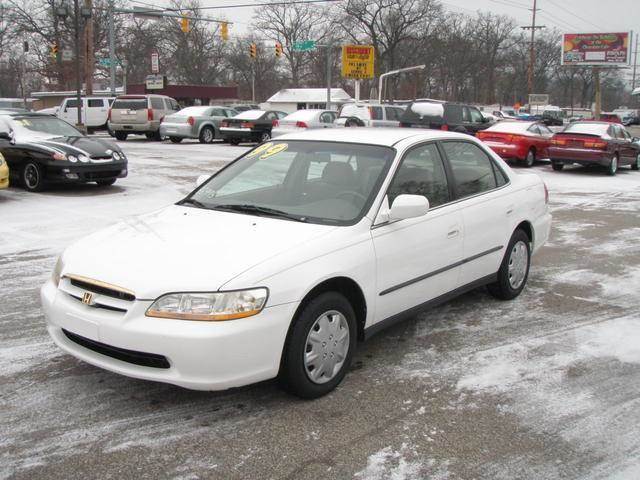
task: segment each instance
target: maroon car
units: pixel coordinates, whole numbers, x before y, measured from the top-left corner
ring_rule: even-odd
[[[562,170],[565,164],[598,165],[606,167],[609,175],[615,175],[619,166],[628,165],[634,170],[640,170],[640,145],[638,138],[632,138],[623,126],[607,122],[589,121],[572,122],[561,132],[557,133],[552,137],[550,146],[548,150],[553,169],[557,171]]]

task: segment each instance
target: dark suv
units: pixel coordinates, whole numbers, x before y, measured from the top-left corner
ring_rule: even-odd
[[[400,117],[400,127],[423,128],[446,130],[474,135],[479,131],[488,128],[491,124],[490,120],[483,116],[479,109],[473,106],[463,104],[430,100],[416,100],[410,104]]]

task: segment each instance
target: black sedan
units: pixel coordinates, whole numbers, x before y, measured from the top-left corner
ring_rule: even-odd
[[[0,116],[0,152],[4,155],[10,170],[10,177],[29,191],[40,191],[49,183],[78,183],[95,182],[102,187],[114,184],[117,178],[127,177],[127,158],[119,147],[109,141],[88,137],[66,122],[47,114],[1,111]]]
[[[271,137],[271,132],[273,127],[279,119],[283,118],[289,114],[277,111],[249,110],[240,113],[234,117],[221,121],[219,129],[223,139],[234,145],[238,145],[241,141],[262,142],[268,141]]]

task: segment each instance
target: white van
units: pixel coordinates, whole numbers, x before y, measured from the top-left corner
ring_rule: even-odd
[[[88,130],[99,129],[107,129],[107,124],[109,109],[114,100],[114,97],[82,97],[82,122]],[[57,117],[73,125],[77,124],[77,99],[74,97],[64,99],[57,112]]]

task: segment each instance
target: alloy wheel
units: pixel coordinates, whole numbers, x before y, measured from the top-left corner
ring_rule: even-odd
[[[40,173],[36,165],[29,163],[24,170],[24,180],[25,184],[29,189],[33,189],[37,188],[40,182]]]
[[[214,134],[212,130],[209,128],[205,128],[203,132],[203,137],[204,143],[210,143],[212,142],[214,138]]]
[[[266,142],[270,140],[271,138],[270,134],[266,132],[263,132],[261,136],[261,142]]]
[[[514,244],[509,257],[508,269],[509,283],[512,289],[517,290],[522,284],[526,276],[528,263],[528,251],[527,247],[523,241],[519,241]]]
[[[319,316],[312,326],[307,336],[305,347],[304,360],[305,370],[309,379],[316,384],[322,384],[328,382],[336,376],[341,370],[347,357],[350,343],[349,328],[346,317],[340,312],[336,310],[330,310]]]

